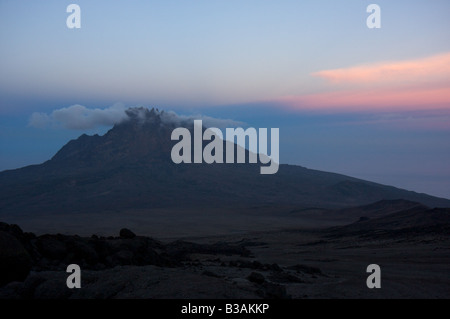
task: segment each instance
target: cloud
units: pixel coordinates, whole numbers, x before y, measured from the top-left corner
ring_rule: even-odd
[[[81,105],[74,105],[55,110],[49,114],[36,112],[32,114],[29,121],[29,125],[34,127],[41,128],[52,126],[57,127],[61,126],[66,129],[81,130],[91,129],[100,126],[107,126],[116,124],[126,119],[125,106],[119,103],[118,103],[104,109],[97,108],[91,109]]]
[[[49,126],[52,124],[52,120],[50,116],[44,113],[34,112],[30,117],[28,125],[33,127],[40,128],[44,128]]]
[[[282,103],[297,109],[313,109],[376,110],[380,109],[385,110],[391,109],[402,110],[450,109],[450,52],[425,58],[392,62],[393,61],[338,69],[320,71],[311,75],[328,81],[323,88],[323,92],[298,96],[286,96],[279,99]]]
[[[412,83],[439,83],[443,82],[449,85],[450,81],[449,75],[450,73],[450,53],[446,53],[425,58],[411,60],[392,62],[387,62],[330,70],[326,70],[314,73],[311,75],[322,78],[334,84],[339,84],[364,85],[389,86],[393,84],[402,85]]]
[[[83,130],[92,129],[101,126],[111,126],[131,118],[138,118],[145,122],[151,112],[148,108],[142,107],[127,108],[122,104],[118,103],[103,109],[97,108],[91,109],[81,105],[74,105],[52,111],[50,114],[35,112],[30,116],[29,122],[29,126],[38,128],[55,127],[62,127],[66,129],[77,130]],[[163,111],[153,110],[156,114],[160,116],[162,122],[178,125],[182,125],[187,122],[192,122],[195,120],[203,120],[203,126],[210,127],[224,128],[229,127],[244,126],[245,123],[228,119],[220,119],[202,115],[179,115],[172,111],[167,112]]]
[[[163,124],[169,124],[177,126],[185,126],[193,123],[194,120],[202,120],[203,126],[208,127],[224,128],[231,127],[237,127],[246,126],[246,123],[229,119],[223,119],[215,118],[198,114],[196,115],[180,115],[172,111],[160,111],[157,109],[148,110],[150,109],[143,107],[134,107],[126,110],[125,113],[131,118],[137,119],[143,122],[148,121],[152,121],[155,115],[158,116]]]

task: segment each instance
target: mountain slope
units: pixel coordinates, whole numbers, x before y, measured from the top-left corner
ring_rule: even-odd
[[[260,175],[260,164],[174,164],[171,160],[170,153],[174,143],[170,138],[172,130],[180,125],[190,128],[192,124],[166,121],[163,112],[139,108],[127,110],[129,120],[116,125],[103,136],[82,136],[69,142],[50,160],[42,164],[0,173],[0,214],[29,213],[61,213],[115,211],[129,209],[149,209],[157,207],[181,207],[216,206],[232,208],[267,205],[293,205],[300,207],[340,208],[367,204],[381,200],[403,199],[418,202],[431,207],[450,207],[450,201],[426,195],[365,181],[342,175],[312,170],[298,166],[281,165],[276,175]]]
[[[408,235],[410,237],[429,234],[434,236],[439,235],[448,236],[450,228],[450,208],[438,208],[430,209],[422,205],[418,205],[411,208],[402,210],[376,218],[365,218],[351,224],[329,229],[329,238],[341,238],[345,236],[359,236],[367,238],[378,238],[382,237],[391,238]]]

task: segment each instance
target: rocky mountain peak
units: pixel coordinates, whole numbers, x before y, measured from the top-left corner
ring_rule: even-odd
[[[90,166],[110,164],[118,165],[122,166],[128,163],[140,161],[151,162],[155,160],[170,160],[170,151],[172,147],[171,133],[174,128],[179,125],[183,125],[182,121],[177,121],[174,115],[154,108],[149,109],[142,107],[134,107],[125,111],[128,116],[126,120],[116,124],[105,135],[101,136],[96,135],[90,136],[83,134],[78,139],[70,141],[52,158],[52,162],[70,162],[77,166]]]

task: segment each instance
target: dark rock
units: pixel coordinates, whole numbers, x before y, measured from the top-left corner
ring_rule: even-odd
[[[31,258],[19,240],[12,235],[4,231],[0,231],[0,287],[12,281],[23,281],[27,276],[31,270],[32,262]]]
[[[103,264],[103,263],[100,263],[96,264],[93,268],[93,270],[104,270],[106,269],[106,265]]]
[[[269,279],[274,282],[283,283],[304,283],[305,281],[294,275],[284,272],[276,272],[271,275],[270,275]]]
[[[257,261],[253,261],[251,265],[251,268],[254,269],[265,269],[265,267],[261,262]]]
[[[216,278],[220,278],[222,277],[210,271],[206,270],[202,272],[202,276],[203,275]]]
[[[154,240],[150,238],[142,237],[136,237],[132,239],[120,239],[108,242],[109,246],[108,250],[110,255],[122,251],[127,251],[131,252],[133,256],[129,262],[128,260],[125,264],[129,265],[130,264],[142,266],[143,265],[149,265],[170,266],[177,263],[166,255],[157,252],[156,249],[160,250],[164,250],[161,244]],[[123,259],[118,265],[123,265]]]
[[[95,250],[97,255],[100,260],[105,261],[107,257],[111,255],[112,251],[112,247],[108,241],[109,240],[105,238],[103,239],[92,239],[89,241],[89,245]]]
[[[72,256],[72,259],[66,261],[69,263],[81,263],[81,261],[85,261],[87,264],[94,265],[98,262],[98,256],[96,250],[92,247],[86,242],[80,238],[74,238],[69,239],[66,243],[67,250],[71,252]]]
[[[297,264],[298,265],[291,266],[287,268],[295,271],[304,273],[312,275],[321,275],[322,273],[322,272],[319,268],[310,266]]]
[[[255,282],[253,283],[261,284],[265,282],[265,278],[261,273],[253,272],[246,278],[251,282]]]
[[[270,265],[270,270],[277,272],[281,272],[283,271],[282,269],[278,264],[274,263],[275,264]]]
[[[124,229],[121,229],[119,234],[120,236],[120,238],[127,239],[132,239],[137,236],[130,230],[126,228],[122,228]]]
[[[220,263],[221,261],[221,259],[219,258],[215,258],[217,259],[208,259],[207,261],[216,263]]]
[[[0,231],[3,231],[15,237],[20,242],[30,255],[30,257],[34,258],[35,256],[34,248],[32,247],[31,240],[37,237],[34,234],[30,233],[24,233],[21,228],[17,225],[14,224],[12,225],[0,222]]]
[[[19,240],[22,241],[24,234],[22,230],[19,226],[14,224],[10,225],[2,222],[0,222],[0,231],[8,232]]]
[[[51,264],[49,260],[47,258],[43,257],[44,258],[40,258],[35,264],[33,270],[43,270],[50,269]]]
[[[278,265],[274,264],[275,266],[268,264],[263,264],[260,262],[255,260],[255,261],[238,260],[236,261],[230,261],[229,264],[230,267],[245,268],[257,270],[274,270],[279,269],[281,272],[281,268]]]
[[[240,260],[236,262],[236,267],[241,268],[257,269],[259,268],[254,267],[254,266],[253,262]]]
[[[64,272],[59,272],[55,273],[45,273],[46,279],[34,288],[33,299],[67,299],[78,289],[69,289],[66,284],[67,274]]]
[[[268,282],[264,282],[262,286],[262,289],[261,294],[263,298],[268,299],[291,299],[291,296],[287,294],[287,292],[285,286]]]
[[[19,288],[18,291],[21,299],[30,299],[34,298],[34,293],[36,288],[41,284],[47,280],[43,275],[41,272],[30,272],[30,274]]]
[[[269,245],[265,242],[260,242],[254,241],[247,239],[243,239],[238,242],[241,246],[246,247],[251,247],[264,246]]]
[[[121,250],[113,255],[113,259],[112,257],[114,263],[120,265],[132,265],[133,263],[133,258],[134,256],[132,252],[128,250]]]
[[[169,255],[179,260],[184,260],[188,259],[191,254],[197,254],[195,253],[203,254],[218,255],[216,254],[231,255],[239,255],[245,257],[250,256],[250,251],[244,247],[235,245],[231,245],[221,242],[210,245],[211,244],[200,244],[182,241],[183,240],[178,240],[167,245],[166,248]]]
[[[0,300],[5,299],[21,299],[21,289],[23,285],[23,283],[19,282],[11,282],[0,289]]]
[[[67,253],[67,248],[65,244],[62,240],[62,237],[57,235],[44,235],[37,238],[36,246],[41,255],[50,259],[62,260],[66,257]]]

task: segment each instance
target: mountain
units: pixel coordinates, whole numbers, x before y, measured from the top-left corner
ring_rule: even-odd
[[[402,199],[416,202],[432,207],[450,207],[450,200],[417,193],[337,174],[318,171],[291,165],[280,165],[278,173],[273,175],[260,175],[260,164],[173,164],[170,154],[172,147],[176,142],[171,140],[171,134],[174,127],[183,126],[192,130],[192,123],[171,118],[166,113],[142,108],[127,109],[128,120],[117,124],[103,136],[93,136],[81,135],[78,139],[70,141],[56,153],[52,159],[43,163],[0,173],[0,216],[22,213],[62,214],[84,212],[104,212],[131,209],[216,207],[236,209],[240,207],[285,206],[300,208],[315,207],[335,209],[367,204],[382,200]]]
[[[355,236],[374,237],[385,237],[394,238],[395,235],[408,235],[412,237],[419,234],[430,234],[434,236],[441,234],[447,236],[450,230],[450,208],[435,208],[431,209],[418,203],[415,206],[387,214],[378,215],[374,218],[370,217],[361,217],[359,221],[343,226],[331,228],[329,231],[331,237]]]

